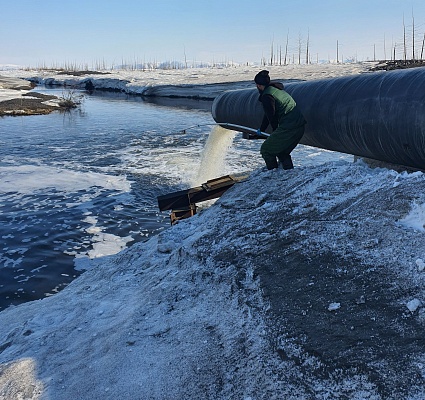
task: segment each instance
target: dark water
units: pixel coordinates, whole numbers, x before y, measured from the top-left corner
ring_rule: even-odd
[[[42,116],[8,117],[0,119],[0,310],[10,305],[44,297],[56,293],[76,277],[92,258],[114,253],[135,242],[146,240],[152,235],[169,226],[168,213],[159,213],[156,196],[181,188],[185,183],[184,171],[197,159],[205,137],[205,128],[195,129],[185,135],[179,133],[184,127],[212,122],[209,102],[168,100],[150,102],[120,94],[107,94],[86,95],[81,109],[63,114],[58,112]],[[63,89],[43,91],[62,96]]]

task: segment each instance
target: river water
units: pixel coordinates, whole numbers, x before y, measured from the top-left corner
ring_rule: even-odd
[[[8,117],[0,119],[0,310],[12,305],[52,295],[63,288],[90,266],[91,260],[117,253],[133,243],[145,240],[170,225],[168,212],[158,212],[157,196],[192,186],[201,175],[204,180],[216,177],[208,175],[205,150],[207,141],[211,136],[211,125],[210,102],[190,100],[159,100],[149,102],[137,97],[113,93],[96,94],[86,96],[81,108],[67,113],[54,113],[42,116]],[[219,152],[215,151],[212,157],[224,160],[220,171],[214,170],[213,175],[246,172],[263,166],[258,141],[248,141],[228,131],[219,133],[232,135]],[[331,159],[349,157],[301,146],[295,150],[295,164],[307,165]],[[36,89],[45,93],[63,95],[63,89]],[[196,126],[182,134],[182,130],[189,126]]]

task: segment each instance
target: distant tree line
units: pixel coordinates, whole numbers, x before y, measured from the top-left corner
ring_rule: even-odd
[[[391,45],[388,50],[385,34],[383,41],[383,53],[384,57],[379,59],[381,61],[404,61],[406,65],[416,61],[424,61],[425,37],[425,32],[419,32],[412,12],[412,22],[410,26],[406,25],[404,15],[402,25],[403,31],[402,38],[396,41],[392,41]],[[310,32],[308,30],[306,39],[299,33],[295,46],[294,44],[291,51],[289,45],[289,29],[283,44],[275,44],[274,38],[271,40],[270,53],[269,57],[262,56],[261,60],[261,64],[265,66],[270,65],[304,64],[310,64],[314,62],[319,63],[319,53],[312,54],[310,46]],[[337,63],[344,62],[344,58],[340,51],[341,44],[337,38],[336,42],[335,57],[332,61],[328,55],[327,60],[329,62],[333,61]],[[376,54],[376,44],[373,44],[373,61],[378,61]],[[345,60],[351,62],[357,62],[357,54]],[[370,61],[369,57],[367,60],[360,61]]]

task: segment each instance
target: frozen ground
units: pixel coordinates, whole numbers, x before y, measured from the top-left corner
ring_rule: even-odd
[[[372,169],[361,162],[353,163],[340,161],[286,171],[253,171],[247,180],[237,184],[207,210],[162,232],[145,243],[138,243],[116,255],[94,259],[90,269],[55,296],[8,309],[0,313],[0,399],[240,399],[425,399],[425,292],[425,180],[422,173],[406,174],[380,168]],[[304,78],[301,68],[298,78]]]

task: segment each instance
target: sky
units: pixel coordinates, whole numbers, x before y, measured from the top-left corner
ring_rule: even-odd
[[[337,55],[340,60],[351,58],[359,60],[390,58],[391,50],[396,46],[398,59],[403,57],[403,17],[405,22],[408,48],[411,56],[413,30],[415,26],[416,54],[420,54],[425,28],[425,2],[421,0],[359,0],[355,1],[333,0],[276,1],[272,0],[253,1],[219,0],[210,1],[192,0],[124,0],[120,2],[105,0],[75,0],[69,3],[47,0],[36,2],[29,0],[12,1],[0,0],[2,19],[0,26],[0,64],[15,64],[25,66],[52,66],[59,64],[118,65],[122,63],[176,61],[199,62],[259,62],[263,59],[270,60],[272,44],[276,61],[280,48],[284,54],[288,38],[288,57],[297,63],[300,52],[302,63],[306,58],[307,39],[311,61],[322,60],[335,60]]]

